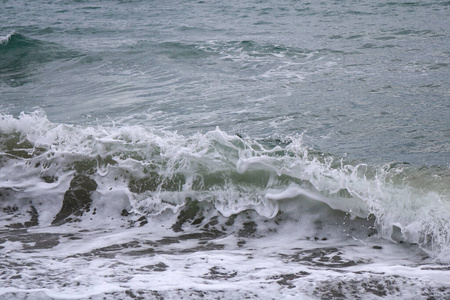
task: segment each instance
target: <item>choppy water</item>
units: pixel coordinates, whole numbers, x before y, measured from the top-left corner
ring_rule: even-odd
[[[201,298],[256,299],[376,299],[383,298],[446,299],[450,297],[450,122],[448,1],[393,2],[379,1],[230,1],[68,1],[44,2],[4,1],[0,3],[0,218],[0,296],[7,299],[193,299]]]

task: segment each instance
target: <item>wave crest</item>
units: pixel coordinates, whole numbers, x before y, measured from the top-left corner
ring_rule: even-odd
[[[446,168],[423,167],[418,168],[404,163],[394,163],[378,166],[353,162],[311,149],[304,145],[301,135],[287,138],[283,141],[262,141],[227,134],[219,129],[186,137],[174,133],[141,126],[86,127],[51,123],[42,110],[27,114],[23,113],[17,118],[7,115],[0,116],[0,191],[9,191],[10,195],[6,202],[40,202],[33,207],[41,211],[39,223],[43,225],[58,222],[82,216],[83,211],[95,207],[118,212],[124,209],[149,216],[158,215],[167,210],[177,212],[193,200],[211,203],[220,214],[227,217],[250,209],[267,218],[273,218],[282,210],[286,201],[322,203],[334,210],[345,213],[353,218],[375,218],[379,233],[386,239],[415,243],[444,257],[450,250],[450,201],[449,197],[450,173]],[[84,188],[80,180],[89,186]]]
[[[16,34],[14,30],[13,32],[10,33],[5,36],[0,36],[0,45],[5,46],[7,45],[12,36]]]

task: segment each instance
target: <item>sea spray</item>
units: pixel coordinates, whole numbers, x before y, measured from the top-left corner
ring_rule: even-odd
[[[111,220],[123,210],[149,216],[157,215],[168,209],[176,213],[191,201],[209,202],[224,216],[228,217],[250,209],[267,218],[274,218],[280,211],[280,203],[288,200],[321,202],[333,209],[347,214],[353,219],[374,217],[378,232],[385,238],[396,242],[417,244],[437,258],[445,261],[449,248],[449,226],[450,203],[447,184],[450,178],[448,170],[431,167],[416,167],[405,164],[389,164],[380,166],[357,163],[313,150],[303,144],[301,136],[290,137],[283,142],[255,140],[227,134],[219,129],[202,134],[185,137],[175,133],[136,126],[89,127],[51,123],[42,110],[27,114],[23,113],[17,118],[3,114],[0,121],[2,159],[1,186],[4,207],[29,204],[39,213],[39,225],[44,226],[80,219],[82,215],[106,204],[117,209],[110,216]]]

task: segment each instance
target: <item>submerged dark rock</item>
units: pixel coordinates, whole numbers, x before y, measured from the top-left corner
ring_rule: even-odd
[[[30,210],[26,212],[30,215],[30,220],[23,223],[18,222],[16,223],[12,223],[8,225],[5,225],[5,227],[13,229],[17,229],[26,228],[33,226],[37,226],[39,224],[38,219],[39,215],[35,207],[34,206],[30,206]],[[3,208],[3,213],[7,214],[12,215],[18,212],[18,208],[16,207],[5,207],[7,208]]]
[[[27,212],[29,213],[31,218],[30,221],[28,221],[24,223],[25,227],[37,226],[38,224],[38,218],[39,216],[37,211],[35,207],[34,206],[30,206],[30,211]]]
[[[247,222],[243,223],[243,227],[240,231],[239,229],[238,236],[241,237],[253,237],[257,230],[257,224],[253,221],[249,221],[251,222]]]
[[[93,179],[86,175],[78,174],[72,180],[69,188],[66,192],[64,196],[63,204],[61,209],[55,217],[51,225],[61,225],[70,221],[73,221],[73,219],[68,217],[72,215],[77,216],[81,216],[85,212],[89,211],[92,200],[90,197],[93,191],[95,191],[98,185]]]
[[[182,227],[184,223],[195,219],[195,218],[199,212],[200,211],[199,202],[195,200],[193,201],[189,200],[183,210],[181,210],[177,218],[177,223],[173,224],[172,228],[174,232],[178,232],[183,231]]]

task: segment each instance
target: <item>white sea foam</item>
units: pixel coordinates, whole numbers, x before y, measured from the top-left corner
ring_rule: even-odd
[[[157,215],[168,209],[177,212],[186,205],[188,199],[211,202],[221,215],[228,216],[250,209],[267,218],[273,218],[280,210],[279,202],[303,199],[325,203],[331,208],[348,214],[353,218],[367,218],[374,215],[380,234],[388,240],[418,244],[440,260],[445,261],[450,248],[450,201],[448,193],[448,170],[440,177],[422,178],[420,183],[409,178],[420,176],[420,170],[404,167],[374,166],[346,163],[328,155],[314,154],[303,144],[301,136],[291,138],[286,145],[269,145],[249,139],[229,135],[219,129],[207,133],[184,137],[175,133],[136,126],[108,127],[85,127],[51,123],[42,111],[29,114],[21,114],[18,119],[8,115],[0,117],[0,128],[3,135],[20,134],[17,149],[26,140],[34,146],[24,150],[30,158],[24,159],[4,159],[1,174],[1,187],[12,191],[16,203],[25,203],[31,199],[39,212],[40,224],[49,225],[59,206],[80,163],[87,162],[84,172],[90,172],[98,186],[92,195],[93,203],[100,213],[111,220],[123,209],[146,214]],[[52,176],[57,179],[51,182],[42,182],[42,176]],[[3,155],[11,156],[11,150],[4,150]],[[432,184],[427,188],[427,181]]]
[[[415,297],[428,292],[432,295],[445,297],[445,292],[441,288],[448,288],[449,275],[445,268],[429,263],[417,266],[414,254],[402,251],[400,246],[386,242],[374,240],[366,244],[349,242],[337,237],[323,241],[306,240],[296,233],[302,224],[280,227],[278,232],[254,239],[247,239],[244,247],[236,247],[235,238],[231,236],[213,241],[226,246],[222,250],[183,252],[196,244],[195,239],[159,246],[156,252],[144,251],[153,242],[172,232],[151,221],[147,226],[131,229],[117,229],[111,232],[97,231],[76,234],[82,239],[72,240],[61,240],[61,244],[51,249],[42,249],[35,253],[17,251],[8,253],[6,258],[13,264],[19,264],[23,286],[0,287],[0,295],[6,299],[13,299],[13,293],[39,294],[52,299],[83,299],[107,296],[112,299],[125,298],[125,291],[146,295],[150,298],[159,295],[172,299],[178,298],[195,299],[200,295],[195,292],[201,291],[206,298],[215,298],[219,291],[223,297],[259,299],[275,297],[284,298],[299,296],[316,299],[330,296],[329,292],[334,291],[336,297],[352,298],[356,295],[371,299],[377,299],[374,294],[384,294],[391,297]],[[104,247],[125,244],[131,245],[116,252]],[[3,275],[10,281],[15,272],[15,268],[8,268]],[[142,254],[126,254],[126,250],[139,250]],[[132,249],[132,242],[140,242],[140,247]],[[58,286],[50,287],[46,282],[57,282]],[[383,249],[372,248],[374,242]],[[33,280],[38,275],[40,280]]]
[[[0,49],[2,110],[15,114],[42,104],[50,116],[42,112],[26,113],[16,117],[0,114],[0,299],[310,299],[450,299],[449,254],[450,187],[448,127],[448,32],[442,26],[448,19],[448,1],[399,2],[361,1],[312,1],[307,5],[261,1],[229,3],[218,1],[187,1],[175,6],[165,1],[144,1],[121,1],[121,5],[97,0],[94,7],[85,1],[3,1]],[[14,28],[23,28],[25,36],[9,33]],[[286,136],[307,130],[310,137]]]

